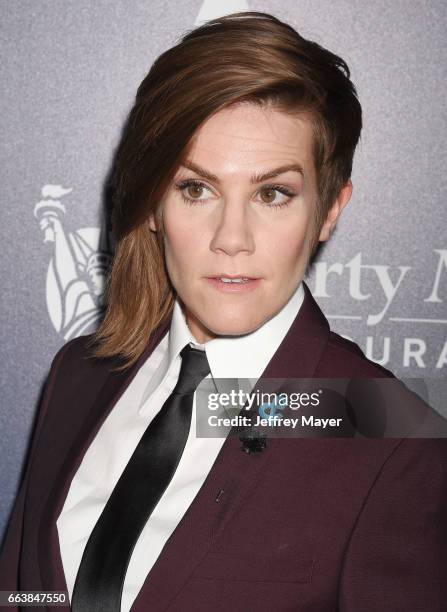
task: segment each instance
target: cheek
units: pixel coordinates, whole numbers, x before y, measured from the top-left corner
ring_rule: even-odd
[[[186,236],[184,232],[178,231],[175,229],[165,229],[164,240],[165,247],[166,251],[170,253],[174,257],[178,257],[178,254],[183,253],[188,246],[188,242]]]
[[[199,246],[200,236],[197,236],[190,219],[183,219],[178,215],[174,224],[168,215],[164,221],[164,244],[166,263],[170,272],[175,273],[174,268],[180,270],[186,270],[195,266],[200,258],[200,250]]]
[[[185,247],[187,241],[185,227],[185,220],[181,217],[173,204],[167,202],[164,207],[163,216],[164,239],[165,245],[170,251],[174,252]]]
[[[293,269],[303,261],[307,257],[309,250],[311,235],[310,227],[306,224],[299,223],[289,223],[279,231],[274,233],[270,233],[269,239],[266,241],[267,249],[267,256],[277,269],[285,271]]]

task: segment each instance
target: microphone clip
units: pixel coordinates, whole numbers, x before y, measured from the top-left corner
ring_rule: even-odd
[[[242,443],[241,450],[248,454],[253,453],[262,452],[267,446],[267,435],[252,427],[247,429],[245,433],[238,438]]]

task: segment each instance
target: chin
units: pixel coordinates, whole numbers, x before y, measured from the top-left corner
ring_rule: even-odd
[[[252,332],[262,325],[263,321],[248,321],[240,320],[226,321],[221,317],[220,320],[215,322],[214,321],[204,322],[207,328],[215,334],[219,336],[233,336],[244,335]]]

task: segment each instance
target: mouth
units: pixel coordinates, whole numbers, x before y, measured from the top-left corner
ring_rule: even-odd
[[[250,291],[258,287],[262,279],[259,277],[254,277],[243,274],[237,275],[220,274],[204,278],[205,280],[215,288],[221,291],[236,293]]]

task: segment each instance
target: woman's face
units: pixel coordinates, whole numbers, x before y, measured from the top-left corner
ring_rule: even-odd
[[[195,135],[185,164],[179,167],[161,203],[163,220],[165,257],[168,274],[180,300],[187,323],[194,337],[201,343],[219,335],[240,335],[254,331],[279,312],[291,296],[304,274],[309,256],[314,227],[317,193],[315,171],[312,156],[312,132],[309,120],[296,118],[277,110],[260,108],[252,104],[243,104],[220,111],[206,121]],[[330,228],[341,210],[340,204],[320,232],[320,239],[327,239]],[[150,218],[151,230],[156,230],[154,219]],[[238,282],[230,282],[231,276]]]

